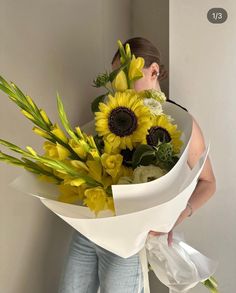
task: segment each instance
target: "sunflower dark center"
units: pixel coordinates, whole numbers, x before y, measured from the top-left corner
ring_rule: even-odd
[[[118,136],[122,137],[130,135],[136,130],[137,126],[137,118],[134,112],[128,108],[126,107],[117,107],[111,111],[108,121],[108,124],[110,131]]]
[[[162,143],[166,142],[166,143],[171,141],[171,137],[167,130],[164,128],[158,126],[154,126],[149,129],[149,133],[146,138],[147,138],[147,141],[148,145],[156,146],[158,143]]]
[[[122,149],[120,153],[123,157],[123,161],[122,163],[123,165],[128,167],[132,166],[132,160],[133,154],[135,150],[136,149],[129,150],[127,147],[126,149]]]

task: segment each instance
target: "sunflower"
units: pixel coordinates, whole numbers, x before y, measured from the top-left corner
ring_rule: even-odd
[[[153,118],[153,123],[151,127],[148,132],[148,134],[146,137],[145,143],[149,145],[155,146],[159,143],[166,143],[170,142],[173,146],[173,150],[176,154],[180,152],[180,149],[183,144],[182,140],[180,139],[182,132],[179,130],[177,130],[177,125],[171,123],[166,115],[160,115]]]
[[[99,110],[101,111],[95,113],[95,120],[96,130],[99,136],[102,136],[104,140],[110,145],[112,149],[128,149],[132,150],[137,143],[141,143],[148,133],[148,129],[150,128],[152,124],[150,111],[148,107],[144,106],[142,100],[138,98],[134,91],[126,91],[124,92],[116,92],[114,96],[109,95],[107,104],[103,103],[99,103]]]

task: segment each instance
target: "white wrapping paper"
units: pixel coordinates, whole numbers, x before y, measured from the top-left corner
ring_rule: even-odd
[[[187,165],[188,151],[192,128],[192,117],[185,111],[179,107],[169,103],[165,103],[163,108],[165,112],[173,117],[178,126],[183,132],[182,138],[184,142],[180,159],[174,167],[167,174],[162,177],[150,182],[138,184],[124,185],[114,185],[112,188],[115,204],[116,216],[113,216],[109,211],[100,213],[98,218],[86,207],[64,203],[56,201],[57,191],[56,186],[49,183],[39,181],[35,175],[25,171],[22,175],[14,180],[12,184],[17,189],[34,196],[39,197],[43,204],[74,228],[79,231],[92,241],[110,251],[122,257],[128,257],[138,252],[144,247],[148,233],[151,230],[162,232],[169,232],[175,223],[181,212],[186,206],[187,202],[195,187],[209,151],[209,146],[205,151],[194,168],[190,170]],[[93,120],[83,128],[88,133],[89,128],[93,133]]]

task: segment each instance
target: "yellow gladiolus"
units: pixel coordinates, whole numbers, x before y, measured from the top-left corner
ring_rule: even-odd
[[[96,144],[92,135],[88,135],[90,136],[87,136],[87,140],[91,147],[95,148],[96,150],[97,148]]]
[[[124,90],[128,89],[128,85],[126,75],[122,69],[116,76],[112,83],[112,87],[117,91],[126,91]]]
[[[78,187],[72,186],[68,184],[60,184],[59,187],[60,194],[58,198],[58,202],[59,201],[67,203],[75,203],[82,200],[84,196],[84,191],[86,187],[86,185],[82,185]]]
[[[123,45],[121,41],[122,40],[118,40],[117,43],[120,49],[124,48],[123,47]]]
[[[76,126],[78,127],[75,127],[77,133],[80,138],[82,137],[83,139],[83,134],[80,128],[81,127]]]
[[[128,76],[129,76],[129,80],[136,80],[144,76],[142,70],[144,66],[144,59],[141,57],[136,58],[133,54],[132,57],[132,59],[130,63],[129,71]]]
[[[64,160],[70,155],[70,154],[69,150],[64,147],[58,143],[55,144],[51,142],[45,141],[43,147],[46,152],[46,154],[45,155],[55,159]]]
[[[123,158],[124,157],[120,154],[111,155],[107,154],[103,154],[101,157],[101,162],[107,173],[113,177],[111,178],[115,178],[119,172],[122,164]]]
[[[89,153],[93,159],[99,159],[100,157],[99,151],[96,149],[91,149],[89,152]]]
[[[51,137],[47,132],[37,127],[33,127],[33,131],[37,134],[47,139],[50,139]]]
[[[82,140],[79,140],[77,143],[74,139],[70,139],[69,142],[69,144],[71,147],[78,155],[81,159],[85,159],[89,150],[89,148],[86,142]]]
[[[71,160],[70,162],[72,166],[73,166],[80,170],[86,171],[88,172],[89,170],[85,163],[78,160]]]
[[[66,179],[69,177],[67,173],[66,172],[64,173],[60,172],[56,170],[52,169],[53,174],[60,178],[65,180]]]
[[[32,120],[34,120],[34,118],[31,114],[24,110],[21,110],[22,113],[28,118]]]
[[[36,107],[33,101],[30,96],[27,95],[26,98],[30,105],[35,109],[36,109]]]
[[[87,182],[83,179],[81,178],[76,178],[68,181],[65,181],[66,184],[70,184],[72,186],[76,186],[76,187],[80,186],[85,183]]]
[[[87,167],[88,165],[89,170],[89,174],[92,178],[101,183],[102,181],[102,166],[100,160],[88,160],[86,163]]]
[[[40,112],[41,116],[46,123],[46,124],[51,125],[51,123],[46,113],[43,109],[40,109]]]
[[[105,139],[104,141],[104,153],[111,154],[116,154],[120,153],[120,149],[118,148],[114,148],[114,145],[113,145],[107,141]]]
[[[55,123],[50,132],[54,134],[54,135],[65,143],[69,142],[68,141],[68,139],[64,133],[60,128],[58,124],[56,123]]]
[[[37,154],[35,150],[31,147],[30,146],[26,146],[26,148],[32,155],[37,156]]]
[[[131,51],[130,46],[127,42],[125,49],[126,49],[126,56],[129,58],[131,58]]]
[[[112,185],[114,181],[113,181],[111,176],[109,175],[104,175],[106,176],[102,176],[102,182],[101,182],[103,186],[105,189]]]
[[[103,210],[106,209],[106,203],[107,195],[105,191],[102,187],[97,187],[93,188],[90,188],[85,190],[84,194],[85,194],[84,204],[88,206],[91,210],[95,212],[96,216],[98,213],[98,212]]]

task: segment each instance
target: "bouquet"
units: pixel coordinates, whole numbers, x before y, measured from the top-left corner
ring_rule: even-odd
[[[206,158],[209,148],[204,153],[192,171],[187,167],[187,157],[192,125],[191,117],[176,106],[166,102],[166,98],[163,92],[152,89],[136,92],[134,88],[134,82],[143,76],[142,69],[144,65],[144,58],[133,56],[128,43],[124,49],[122,43],[118,41],[120,56],[120,67],[114,71],[101,74],[94,80],[93,85],[98,88],[103,87],[106,92],[93,100],[91,107],[94,114],[94,120],[82,127],[77,126],[73,129],[69,122],[61,97],[57,93],[57,105],[60,121],[64,129],[57,123],[53,123],[44,110],[39,108],[30,96],[25,94],[17,85],[0,77],[0,88],[21,110],[22,114],[34,124],[33,131],[45,139],[43,146],[44,154],[38,154],[30,145],[23,149],[11,142],[0,139],[0,144],[12,151],[18,153],[21,157],[14,157],[0,150],[0,160],[23,168],[27,171],[12,183],[15,187],[40,198],[45,205],[60,217],[91,240],[107,249],[125,258],[144,249],[148,231],[153,230],[168,232],[185,206],[187,201],[195,187]],[[117,237],[110,238],[115,228]],[[208,278],[208,283],[214,287],[212,282]]]

